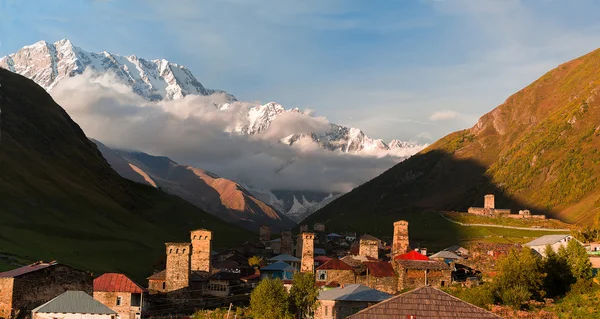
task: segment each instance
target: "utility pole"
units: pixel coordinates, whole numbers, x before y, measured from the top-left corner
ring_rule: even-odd
[[[232,303],[230,302],[229,308],[227,313],[227,317],[225,318],[229,319],[230,313],[232,307]]]

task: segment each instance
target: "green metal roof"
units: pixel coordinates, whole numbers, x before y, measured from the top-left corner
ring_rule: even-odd
[[[117,314],[116,312],[98,301],[83,291],[66,291],[64,293],[32,310],[35,313],[75,313],[98,314]]]

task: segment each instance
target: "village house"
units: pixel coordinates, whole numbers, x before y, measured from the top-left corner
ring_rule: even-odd
[[[290,255],[284,254],[282,254],[268,259],[268,263],[273,263],[279,261],[280,261],[284,262],[298,270],[300,269],[301,259],[295,257]]]
[[[264,267],[260,268],[260,275],[261,279],[265,278],[269,278],[273,279],[277,278],[283,280],[291,280],[294,273],[298,271],[297,269],[286,263],[282,261],[278,261]]]
[[[392,297],[393,295],[358,284],[351,284],[342,286],[338,288],[321,291],[318,296],[319,304],[315,312],[314,319],[341,319],[353,314],[372,305]]]
[[[427,286],[443,287],[451,284],[452,280],[451,269],[445,262],[441,261],[430,260],[429,258],[415,251],[396,256],[394,262],[395,268],[398,274],[398,283],[397,290]]]
[[[452,252],[457,255],[463,258],[467,258],[469,254],[469,250],[461,246],[457,245],[453,245],[443,250]]]
[[[114,319],[118,318],[117,312],[98,301],[93,298],[85,292],[81,291],[67,291],[62,294],[47,302],[35,308],[31,312],[31,319],[55,319],[59,318],[64,319]]]
[[[143,294],[147,291],[124,275],[116,273],[106,273],[93,280],[93,289],[94,287],[93,298],[117,312],[117,319],[140,319],[143,311]]]
[[[281,254],[281,238],[277,238],[272,240],[271,240],[266,243],[266,249],[271,251],[272,253],[277,254]]]
[[[315,267],[316,269],[333,258],[326,256],[317,256],[314,258],[315,263]]]
[[[37,262],[32,264],[15,269],[0,273],[0,317],[10,318],[19,313],[27,313],[37,306],[55,297],[68,290],[81,290],[91,294],[93,290],[92,279],[92,274],[55,262]]]
[[[382,319],[394,319],[401,318],[414,319],[437,318],[485,319],[500,319],[501,317],[483,309],[459,299],[431,286],[425,286],[399,295],[378,303],[349,316],[348,319],[369,319],[373,318]]]
[[[326,285],[332,282],[335,282],[341,284],[351,284],[355,283],[355,277],[354,268],[340,260],[334,258],[325,263],[317,268],[316,269],[316,282],[322,282]]]
[[[549,245],[554,252],[558,252],[560,247],[566,247],[569,241],[576,240],[572,235],[566,234],[559,234],[555,235],[545,235],[525,244],[524,246],[528,247],[534,250],[542,256],[545,256],[546,247]]]
[[[443,250],[443,251],[438,252],[428,257],[430,258],[428,259],[442,261],[448,264],[459,261],[462,259],[461,257],[452,252]]]
[[[362,284],[372,288],[393,294],[397,291],[397,286],[398,278],[390,262],[380,261],[371,261],[363,263],[364,268],[360,268],[361,272],[357,274],[356,283]]]

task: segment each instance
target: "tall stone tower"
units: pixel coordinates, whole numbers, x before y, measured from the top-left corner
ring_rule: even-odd
[[[392,253],[391,255],[393,261],[396,256],[406,253],[409,249],[409,243],[408,222],[403,220],[402,220],[394,222],[394,231],[392,247]]]
[[[265,243],[271,240],[271,227],[267,225],[262,225],[260,226],[259,235],[259,241],[264,244]]]
[[[301,234],[302,242],[301,270],[299,271],[303,272],[307,272],[314,273],[314,239],[315,237],[314,233],[305,232]]]
[[[302,239],[302,234],[298,234],[300,235],[297,235],[296,244],[295,255],[297,258],[301,258],[302,256],[302,246],[303,248]]]
[[[167,257],[166,264],[166,270],[165,285],[166,291],[172,291],[185,288],[189,286],[190,274],[190,260],[191,248],[190,243],[166,243],[166,253]]]
[[[495,198],[494,194],[488,194],[484,196],[484,208],[493,209],[495,209]]]
[[[281,234],[281,244],[280,253],[283,254],[293,255],[293,250],[292,233],[291,231],[282,231]]]
[[[379,259],[379,240],[376,238],[370,235],[365,235],[360,238],[359,245],[359,256],[370,257],[377,259]]]
[[[191,242],[192,247],[191,264],[191,271],[200,271],[211,272],[211,268],[212,232],[208,230],[204,229],[198,229],[190,232]]]

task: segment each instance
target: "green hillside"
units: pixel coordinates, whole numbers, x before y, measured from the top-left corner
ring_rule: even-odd
[[[387,227],[387,223],[408,214],[431,210],[466,211],[469,206],[483,206],[483,194],[496,193],[496,208],[529,209],[534,213],[543,213],[570,223],[588,224],[600,218],[600,98],[600,49],[555,68],[530,85],[507,99],[507,101],[482,117],[474,127],[448,135],[416,155],[398,164],[374,179],[351,191],[306,219],[303,223],[324,222],[331,228],[341,227],[356,230],[361,225],[372,225],[372,228]],[[385,232],[391,233],[391,226]]]
[[[126,273],[139,279],[151,274],[153,266],[164,254],[164,241],[188,241],[189,230],[201,227],[214,231],[214,247],[226,247],[251,239],[255,235],[206,213],[179,198],[150,187],[125,180],[112,170],[94,144],[88,140],[81,129],[49,95],[32,81],[0,68],[1,141],[0,145],[0,254],[12,254],[28,260],[54,260],[96,272],[117,271]]]

